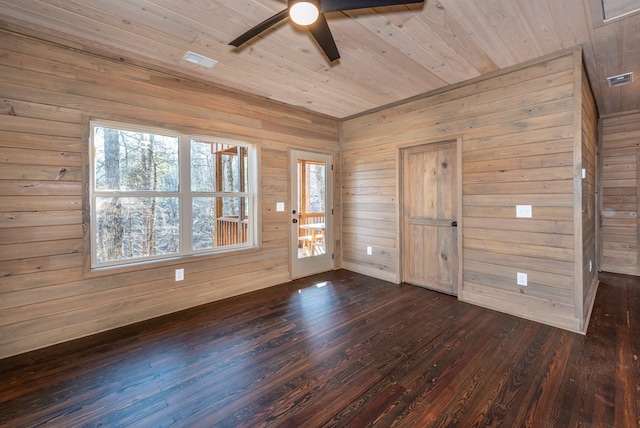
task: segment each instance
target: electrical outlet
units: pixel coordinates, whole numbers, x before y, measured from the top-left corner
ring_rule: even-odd
[[[525,273],[518,272],[517,275],[517,285],[523,286],[527,286],[528,279],[527,278],[527,274]]]
[[[516,205],[516,217],[519,218],[532,218],[532,206],[530,205]]]
[[[372,248],[371,246],[367,246],[367,255],[372,255]]]
[[[175,281],[183,281],[184,279],[184,269],[182,268],[175,270]]]

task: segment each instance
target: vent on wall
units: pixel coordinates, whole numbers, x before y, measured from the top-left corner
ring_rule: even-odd
[[[614,76],[607,77],[608,86],[611,87],[615,87],[624,85],[629,83],[632,81],[632,77],[633,73],[629,71],[629,73],[622,74]]]
[[[606,23],[621,19],[640,12],[640,8],[637,0],[602,0],[602,9],[604,21]]]

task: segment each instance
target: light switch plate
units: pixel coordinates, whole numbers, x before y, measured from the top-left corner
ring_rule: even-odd
[[[285,203],[283,202],[277,202],[276,205],[276,211],[279,212],[284,212],[285,210]]]
[[[532,206],[530,205],[516,205],[516,217],[519,218],[532,218]]]
[[[527,286],[528,281],[527,276],[527,274],[525,273],[518,272],[517,275],[517,285],[523,286]]]

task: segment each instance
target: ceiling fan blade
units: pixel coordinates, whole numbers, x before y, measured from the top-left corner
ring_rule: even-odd
[[[357,9],[390,6],[406,4],[423,3],[425,0],[320,0],[320,11],[323,13],[328,12],[352,10]]]
[[[317,20],[312,24],[307,27],[329,60],[332,61],[339,59],[340,55],[329,27],[326,18],[321,13]]]
[[[282,21],[288,17],[288,9],[286,9],[269,18],[252,28],[229,43],[229,45],[233,46],[238,47],[259,34],[278,23]]]

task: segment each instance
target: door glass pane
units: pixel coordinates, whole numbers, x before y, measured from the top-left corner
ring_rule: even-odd
[[[326,164],[322,162],[303,160],[298,160],[298,194],[299,200],[298,205],[299,209],[298,216],[298,259],[326,254],[325,236],[326,179]]]

